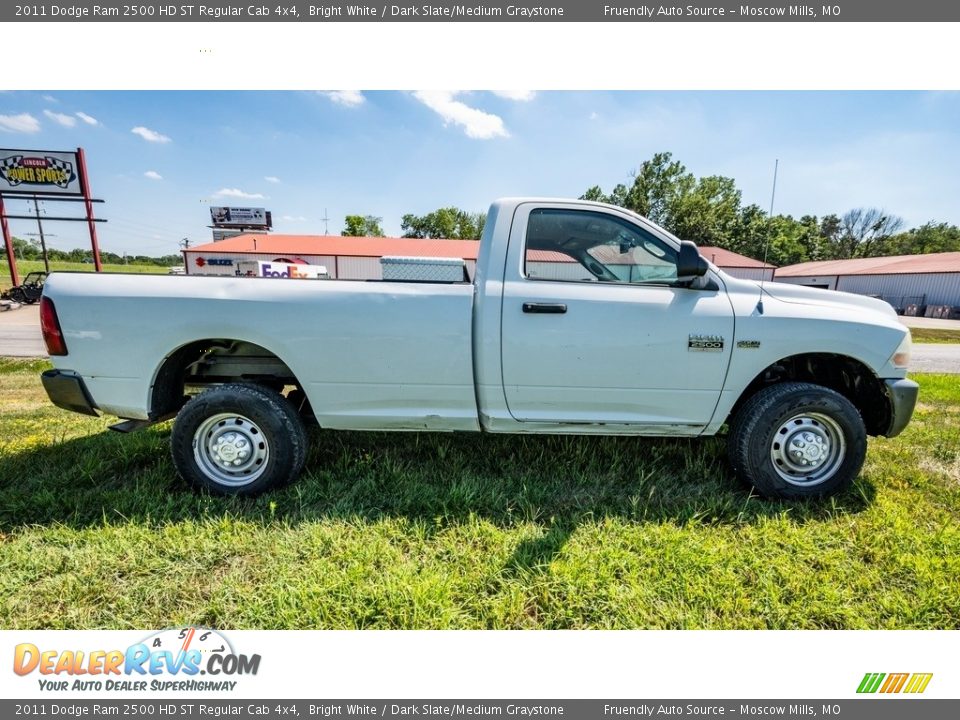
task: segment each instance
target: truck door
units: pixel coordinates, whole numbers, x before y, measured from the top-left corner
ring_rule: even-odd
[[[672,427],[693,434],[710,421],[721,392],[731,353],[734,312],[723,288],[691,289],[677,284],[676,264],[678,251],[674,240],[631,215],[585,205],[532,203],[519,205],[512,224],[504,276],[501,333],[503,385],[509,413],[518,421],[558,424],[622,424]]]

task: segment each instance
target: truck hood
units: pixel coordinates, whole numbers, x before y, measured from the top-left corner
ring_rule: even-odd
[[[779,301],[791,303],[815,306],[828,307],[838,310],[847,310],[859,313],[865,311],[877,314],[895,322],[899,323],[896,313],[890,305],[882,300],[856,294],[807,287],[786,283],[770,282],[763,285],[764,292]]]

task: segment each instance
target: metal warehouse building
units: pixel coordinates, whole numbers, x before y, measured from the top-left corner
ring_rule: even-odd
[[[782,267],[775,271],[775,281],[881,297],[901,312],[909,306],[960,306],[960,252],[941,253],[811,262]]]
[[[700,246],[699,250],[701,255],[730,275],[739,278],[759,281],[763,280],[770,281],[774,279],[776,266],[762,262],[734,252],[720,248],[705,246]]]
[[[246,234],[190,248],[183,251],[187,274],[232,275],[237,274],[237,262],[244,260],[259,260],[269,262],[296,262],[325,266],[332,279],[382,279],[380,258],[386,256],[405,256],[459,258],[465,260],[469,276],[473,277],[480,245],[478,241],[466,240],[288,235],[254,235]],[[773,276],[774,266],[722,249],[707,247],[701,249],[702,254],[727,272],[738,277],[760,280],[763,275],[769,281]],[[583,268],[570,258],[559,254],[533,251],[529,268],[532,274],[550,268],[549,276],[579,279]]]
[[[332,279],[381,279],[380,258],[386,256],[406,256],[460,258],[465,260],[471,277],[475,267],[479,243],[475,241],[434,239],[285,235],[241,235],[183,250],[187,274],[204,274],[231,275],[236,273],[236,262],[243,260],[253,260],[302,263],[325,266]]]

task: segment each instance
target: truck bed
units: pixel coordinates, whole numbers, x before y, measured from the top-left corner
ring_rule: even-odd
[[[69,273],[55,273],[48,279],[46,293],[55,303],[70,355],[52,358],[56,367],[79,371],[101,410],[120,417],[146,419],[150,389],[162,360],[177,348],[199,340],[225,338],[250,342],[269,349],[299,377],[322,426],[327,427],[462,430],[478,430],[471,347],[472,284],[336,281],[286,281],[252,278]]]

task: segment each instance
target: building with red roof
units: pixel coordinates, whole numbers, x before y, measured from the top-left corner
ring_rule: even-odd
[[[910,306],[960,306],[960,252],[939,253],[807,262],[778,268],[775,273],[775,281],[881,297],[900,311]]]
[[[293,262],[325,266],[331,278],[348,279],[381,279],[380,257],[388,256],[461,258],[465,260],[469,274],[473,276],[480,245],[479,241],[465,240],[262,234],[244,234],[189,248],[183,251],[187,274],[231,275],[236,273],[236,264],[242,260],[259,260],[269,262]],[[772,279],[775,267],[721,248],[703,247],[700,253],[732,275],[752,279]],[[561,263],[577,265],[572,258],[558,253],[533,251],[537,263]]]

